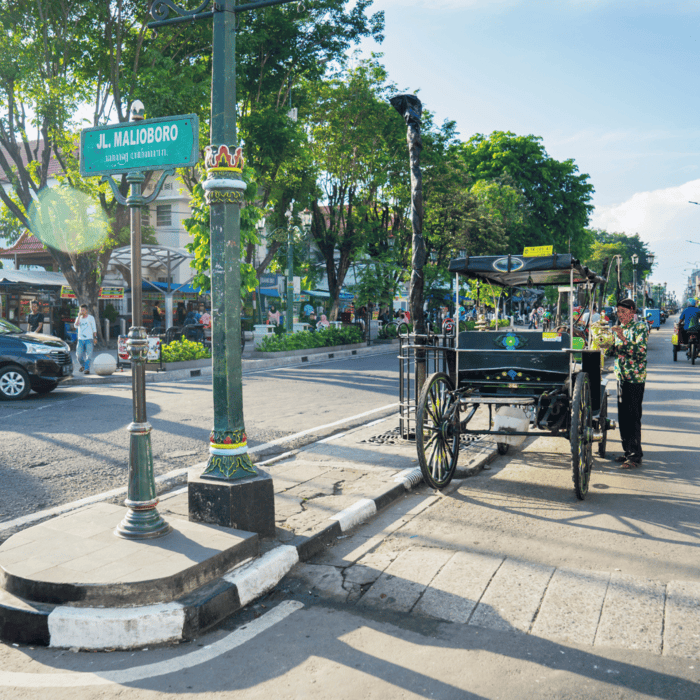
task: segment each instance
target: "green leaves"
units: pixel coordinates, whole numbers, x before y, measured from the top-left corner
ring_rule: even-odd
[[[478,134],[459,146],[458,151],[473,181],[501,181],[522,194],[527,206],[525,213],[519,205],[522,217],[509,218],[507,213],[513,210],[507,207],[501,211],[509,238],[507,250],[499,251],[521,254],[525,246],[553,245],[556,252],[570,252],[578,257],[586,257],[588,238],[583,234],[593,207],[590,203],[594,189],[587,175],[580,174],[573,160],[557,161],[547,154],[539,136],[517,136],[511,132],[495,131],[489,137]]]
[[[258,348],[261,352],[275,352],[308,349],[318,347],[331,347],[340,345],[353,344],[362,342],[362,332],[358,326],[345,326],[340,328],[333,327],[313,332],[307,331],[282,335],[268,335],[264,337]]]
[[[211,352],[200,343],[184,339],[177,341],[162,345],[162,360],[167,363],[187,361],[211,358]]]

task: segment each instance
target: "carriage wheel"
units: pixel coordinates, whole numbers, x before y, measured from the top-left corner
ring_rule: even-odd
[[[572,398],[570,442],[571,446],[573,478],[576,496],[579,500],[583,500],[588,490],[592,460],[592,415],[590,385],[587,373],[581,372],[577,375]]]
[[[445,373],[436,373],[427,378],[420,395],[416,410],[416,440],[418,459],[424,479],[432,488],[441,489],[449,484],[455,472],[459,453],[459,414],[458,407],[454,406],[455,399],[451,393],[453,388],[450,378]]]
[[[598,454],[601,458],[605,458],[606,454],[607,436],[607,412],[608,398],[607,393],[604,392],[602,397],[599,418],[599,430],[601,430],[603,435],[602,439],[598,444]]]

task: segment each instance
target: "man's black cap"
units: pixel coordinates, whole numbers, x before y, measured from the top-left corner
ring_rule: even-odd
[[[634,312],[638,311],[634,301],[631,299],[622,299],[617,302],[617,307],[621,307],[629,309]]]

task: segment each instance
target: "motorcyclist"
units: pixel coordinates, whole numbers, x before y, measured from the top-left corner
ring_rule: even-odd
[[[680,341],[684,345],[687,341],[687,332],[692,328],[700,325],[700,319],[697,317],[700,315],[700,311],[697,307],[695,299],[692,298],[688,300],[688,306],[684,309],[679,318],[678,323],[679,331],[681,336]]]

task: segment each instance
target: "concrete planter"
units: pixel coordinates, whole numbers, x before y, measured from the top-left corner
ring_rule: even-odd
[[[162,368],[167,371],[186,369],[194,369],[207,367],[211,366],[212,360],[211,358],[205,358],[203,359],[177,362],[163,363]],[[161,366],[160,363],[146,363],[146,370],[160,370]]]
[[[351,344],[344,345],[312,348],[288,351],[270,352],[255,351],[250,354],[250,357],[256,359],[271,359],[285,357],[299,357],[312,355],[333,353],[348,350],[354,350],[367,347],[366,342]]]

